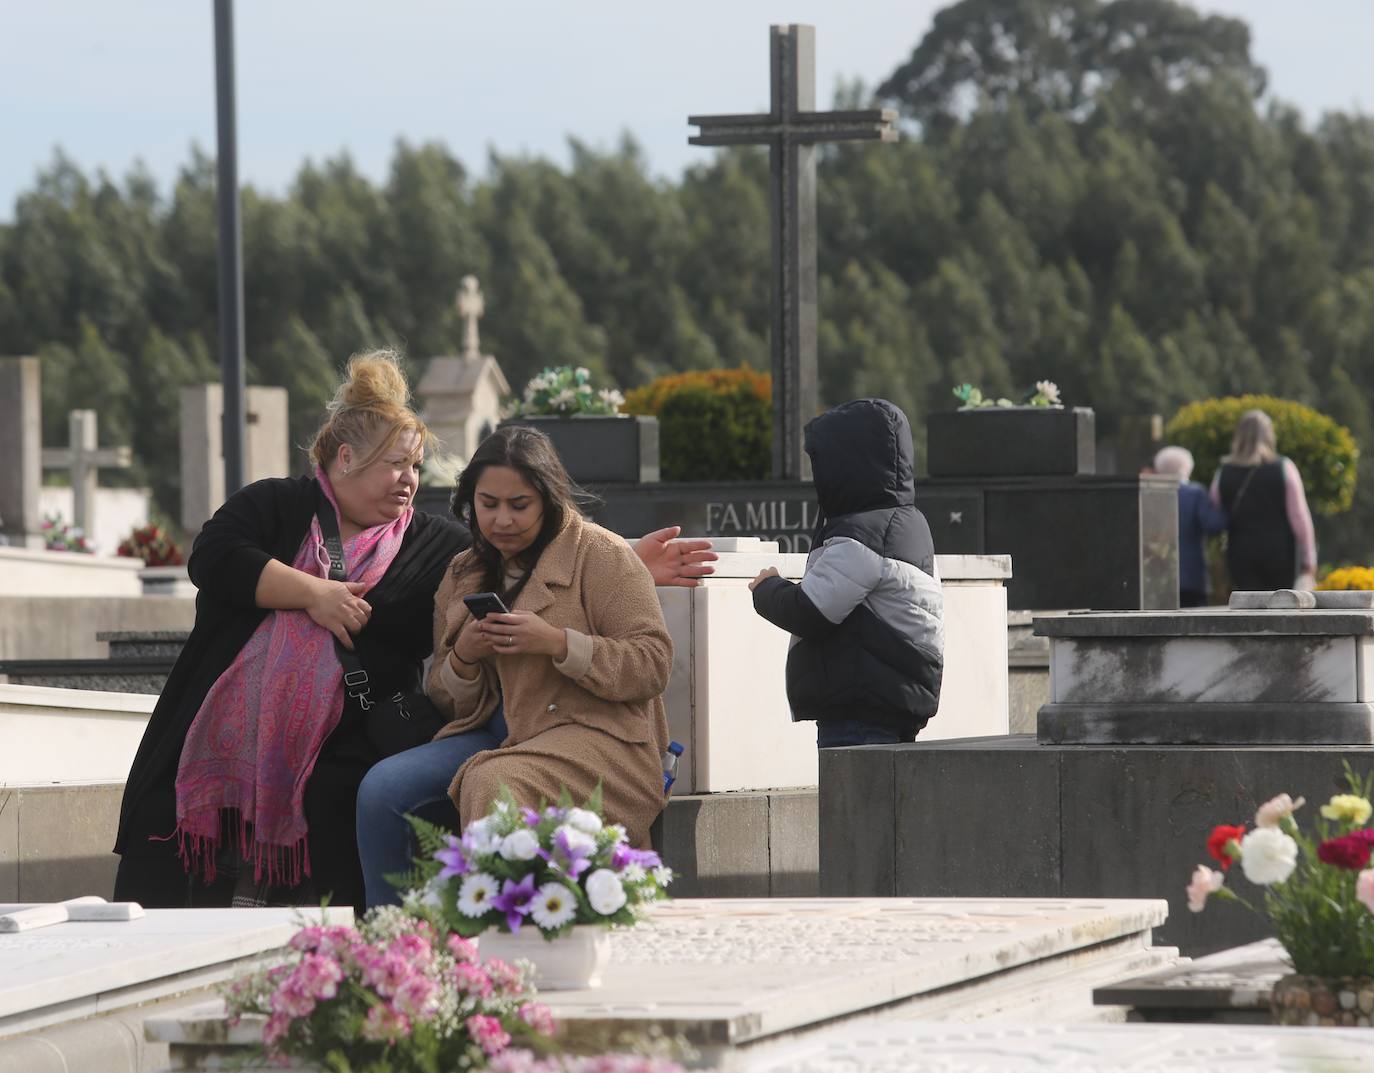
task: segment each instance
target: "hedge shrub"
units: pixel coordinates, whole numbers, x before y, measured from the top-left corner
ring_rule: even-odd
[[[1315,587],[1319,590],[1374,590],[1374,569],[1356,566],[1338,568],[1332,571]]]
[[[661,378],[628,393],[622,412],[655,415],[659,418],[661,471],[664,481],[751,480],[766,479],[771,469],[771,377],[746,367],[733,370],[690,371]]]
[[[1269,396],[1249,395],[1205,400],[1182,407],[1166,425],[1165,441],[1188,448],[1195,458],[1194,480],[1209,484],[1223,455],[1227,454],[1238,419],[1246,410],[1259,409],[1269,415],[1274,424],[1279,452],[1293,461],[1303,478],[1307,498],[1313,510],[1327,516],[1349,510],[1354,498],[1359,450],[1350,431],[1327,416],[1297,402]]]

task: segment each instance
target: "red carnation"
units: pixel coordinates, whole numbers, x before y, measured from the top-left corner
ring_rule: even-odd
[[[1338,867],[1351,870],[1362,870],[1369,864],[1374,845],[1374,829],[1361,829],[1343,836],[1325,841],[1318,846],[1317,853],[1318,859],[1325,863]]]
[[[1239,826],[1217,825],[1207,840],[1207,850],[1214,859],[1219,862],[1223,870],[1228,869],[1233,861],[1226,848],[1231,841],[1238,841],[1245,835],[1245,826]]]

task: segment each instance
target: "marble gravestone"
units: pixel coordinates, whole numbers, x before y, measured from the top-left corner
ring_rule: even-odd
[[[182,387],[180,443],[182,507],[181,522],[189,537],[194,535],[225,500],[223,452],[223,387],[213,383]],[[288,391],[283,387],[249,386],[245,393],[244,484],[265,478],[289,476],[291,470]]]
[[[938,1020],[976,1018],[1011,1009],[1033,1009],[1040,1019],[1092,1017],[1090,992],[1094,984],[1135,974],[1133,966],[1172,964],[1176,952],[1151,946],[1150,929],[1164,918],[1163,904],[1149,901],[714,899],[684,899],[653,905],[640,926],[612,932],[610,961],[600,989],[543,993],[566,1043],[579,1050],[601,1049],[625,1033],[661,1033],[684,1038],[697,1051],[703,1068],[738,1068],[760,1044],[805,1037],[838,1018],[887,1010]],[[251,1043],[261,1031],[260,1022],[229,1028],[218,1005],[183,1016],[158,1019],[147,1026],[151,1037],[171,1044],[178,1070],[209,1069],[197,1055],[224,1054],[224,1043]]]
[[[146,1012],[135,1008],[179,997],[187,1002],[202,1001],[212,993],[207,990],[259,965],[263,956],[281,949],[299,928],[312,921],[345,924],[353,922],[350,909],[274,909],[148,910],[144,918],[126,922],[68,922],[29,932],[0,935],[0,1069],[32,1070],[61,1069],[76,1073],[123,1073],[147,1067],[146,1055],[129,1046]],[[0,904],[0,913],[19,909],[18,905]]]
[[[41,547],[42,520],[38,498],[42,479],[41,458],[41,365],[37,357],[0,358],[0,456],[7,461],[0,469],[0,542],[20,547]]]

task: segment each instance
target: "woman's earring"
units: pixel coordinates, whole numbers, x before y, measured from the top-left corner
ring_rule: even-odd
[[[349,467],[348,466],[344,466],[342,470],[343,475],[347,475],[349,471]]]

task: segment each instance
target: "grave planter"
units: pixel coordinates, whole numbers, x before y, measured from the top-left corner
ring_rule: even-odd
[[[567,935],[549,941],[536,926],[527,925],[514,934],[493,929],[483,932],[478,938],[479,957],[484,961],[497,957],[511,965],[525,959],[534,965],[533,985],[540,991],[598,988],[610,954],[609,932],[603,925],[574,925]]]
[[[927,453],[929,475],[934,478],[1049,476],[1090,475],[1096,473],[1094,412],[1088,408],[1028,407],[984,407],[932,414],[927,421],[928,436]]]
[[[501,423],[502,427],[514,425],[536,428],[550,437],[572,479],[581,484],[624,483],[657,483],[660,479],[658,421],[656,417],[639,415],[577,415],[573,416],[534,416],[509,419]]]
[[[1291,974],[1278,979],[1271,992],[1270,1005],[1274,1023],[1278,1025],[1336,1027],[1374,1027],[1374,976],[1332,978]]]

